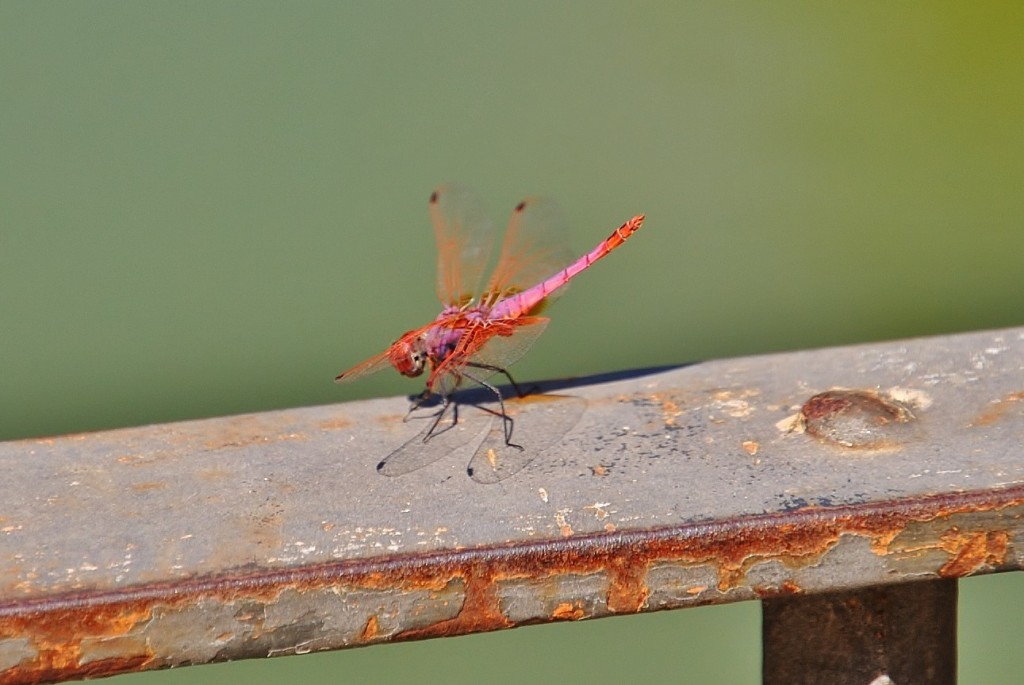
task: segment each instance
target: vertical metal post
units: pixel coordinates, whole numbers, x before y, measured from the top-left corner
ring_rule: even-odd
[[[949,579],[916,582],[841,592],[767,599],[762,602],[763,628],[763,684],[768,685],[866,685],[875,684],[954,685],[956,681],[956,620],[957,580]]]

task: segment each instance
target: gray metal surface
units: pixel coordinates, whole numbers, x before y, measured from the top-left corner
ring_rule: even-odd
[[[510,402],[517,434],[538,436],[532,460],[510,476],[501,470],[512,457],[494,431],[499,422],[471,406],[460,411],[460,427],[426,444],[434,462],[397,478],[379,475],[375,465],[424,430],[423,420],[402,421],[409,402],[396,398],[0,444],[0,652],[0,683],[66,679],[179,664],[290,653],[641,611],[1021,568],[1024,491],[1024,328],[703,363],[661,372],[626,374],[611,382],[547,385],[554,398]],[[559,401],[587,404],[576,425],[568,425]]]

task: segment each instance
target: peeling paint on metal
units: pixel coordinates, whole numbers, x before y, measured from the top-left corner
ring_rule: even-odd
[[[643,532],[575,536],[568,545],[551,542],[393,558],[389,563],[341,563],[287,572],[251,572],[99,595],[79,594],[0,606],[0,654],[8,668],[0,672],[0,683],[92,676],[160,666],[325,649],[397,639],[414,639],[499,629],[540,621],[563,620],[828,589],[837,585],[836,571],[845,568],[852,574],[844,583],[884,582],[895,577],[951,577],[1021,566],[1021,559],[1009,557],[1016,522],[1024,511],[1024,487],[1001,493],[969,493],[881,505],[807,509],[793,513]],[[874,571],[865,576],[865,558],[878,558]],[[981,529],[973,521],[984,512]]]

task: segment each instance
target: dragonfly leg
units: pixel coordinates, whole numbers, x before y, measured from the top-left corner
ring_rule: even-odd
[[[404,420],[402,421],[408,421],[411,415],[418,409],[428,402],[433,396],[433,394],[429,388],[426,388],[412,400],[412,404]]]
[[[432,418],[433,420],[422,441],[426,442],[433,436],[448,430],[456,425],[458,420],[458,408],[457,403],[453,402],[449,395],[442,396],[442,401],[440,409],[432,415],[417,418]],[[402,421],[407,422],[413,418],[414,413],[433,397],[434,393],[428,388],[414,398],[411,406]],[[437,428],[443,419],[450,405],[452,406],[452,424],[442,430],[438,431]]]
[[[435,416],[434,420],[422,441],[426,443],[429,439],[435,435],[454,428],[458,421],[458,404],[452,401],[450,396],[444,395],[442,406]],[[450,406],[452,409],[452,419],[451,426],[447,427],[440,431],[436,429]]]
[[[496,373],[500,373],[506,377],[520,399],[537,390],[536,386],[524,392],[519,385],[510,374],[508,370],[502,367],[476,362],[468,362],[467,366],[478,368]]]
[[[514,420],[506,412],[502,394],[497,387],[483,380],[463,371],[463,375],[491,391],[498,399],[500,410],[500,415],[503,421],[504,439],[506,446],[521,450],[522,446],[511,442],[511,438],[514,426]],[[474,367],[496,372],[501,372],[509,378],[520,397],[523,396],[507,371],[498,367],[470,362],[468,365]],[[498,414],[492,411],[491,413]]]

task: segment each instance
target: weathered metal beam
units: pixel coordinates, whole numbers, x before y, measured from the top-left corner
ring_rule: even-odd
[[[414,443],[425,421],[402,422],[408,402],[397,398],[0,444],[0,683],[53,681],[175,665],[293,653],[711,603],[845,590],[1022,568],[1024,497],[1024,328],[704,363],[666,371],[627,373],[601,383],[564,383],[548,392],[566,397],[511,402],[516,434],[533,458],[523,469],[500,439],[500,428],[490,415],[464,406],[460,425],[427,443]],[[427,451],[434,462],[397,478],[377,474],[375,465],[405,443],[407,454]]]

